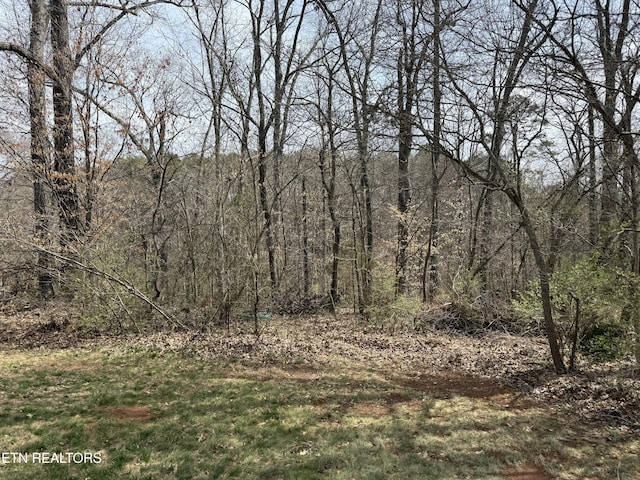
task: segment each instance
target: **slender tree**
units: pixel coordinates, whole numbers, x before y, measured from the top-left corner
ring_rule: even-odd
[[[530,212],[522,192],[518,190],[513,173],[503,155],[503,149],[505,145],[506,128],[510,119],[512,101],[517,90],[522,84],[526,69],[533,56],[539,51],[548,39],[547,29],[536,28],[538,11],[538,0],[531,0],[521,5],[522,12],[521,23],[512,30],[514,36],[510,50],[499,46],[501,55],[495,54],[494,75],[490,89],[493,95],[491,99],[489,114],[485,114],[481,103],[475,99],[448,62],[442,63],[448,77],[456,91],[464,100],[478,124],[479,136],[478,141],[486,153],[488,166],[484,171],[452,154],[448,155],[463,168],[466,173],[484,184],[487,188],[503,192],[516,208],[527,237],[538,271],[538,276],[546,333],[556,373],[565,373],[566,369],[559,347],[556,326],[553,318],[549,285],[550,272],[547,260],[544,255],[534,219]]]
[[[366,34],[359,37],[354,29],[360,22],[356,17],[360,17],[361,11],[345,10],[350,15],[342,19],[340,5],[327,2],[323,0],[317,0],[317,4],[323,12],[337,39],[338,48],[342,63],[342,71],[346,79],[344,89],[349,93],[350,111],[359,167],[358,193],[360,218],[359,237],[360,252],[358,252],[357,275],[359,279],[358,298],[358,308],[361,314],[366,314],[366,309],[371,302],[372,280],[372,266],[374,241],[373,218],[373,196],[370,176],[371,144],[372,125],[376,111],[374,107],[373,94],[374,69],[379,37],[382,26],[382,12],[383,2],[379,0],[375,1],[372,12],[367,18],[365,29]],[[359,62],[352,62],[352,49],[358,52]]]
[[[409,227],[411,200],[410,173],[409,165],[414,143],[415,110],[423,89],[423,69],[428,63],[432,40],[432,32],[425,32],[425,18],[429,16],[428,8],[430,1],[414,1],[409,4],[400,1],[396,3],[395,17],[399,32],[399,45],[396,70],[397,78],[398,169],[398,196],[397,205],[399,217],[397,227],[396,282],[396,294],[408,294],[407,268],[409,241]]]
[[[317,93],[316,110],[317,122],[320,126],[321,134],[321,146],[318,158],[318,164],[320,171],[322,184],[326,197],[327,207],[332,226],[331,255],[331,279],[329,293],[331,304],[330,308],[334,311],[338,301],[340,252],[341,244],[341,222],[338,212],[336,189],[337,185],[338,144],[339,126],[335,120],[336,84],[336,76],[340,66],[340,62],[328,55],[323,58],[321,63],[322,67],[317,76],[319,85]]]

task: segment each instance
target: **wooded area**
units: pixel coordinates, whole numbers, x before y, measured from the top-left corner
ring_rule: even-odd
[[[640,170],[637,122],[640,98],[640,7],[636,0],[484,0],[475,2],[460,0],[181,0],[101,1],[33,0],[1,3],[0,116],[0,301],[21,307],[44,302],[62,302],[85,319],[104,320],[119,328],[144,330],[150,325],[200,329],[252,319],[257,333],[264,316],[349,308],[373,324],[408,316],[416,322],[434,308],[466,326],[545,334],[556,373],[574,369],[579,351],[612,358],[634,354],[640,363]]]

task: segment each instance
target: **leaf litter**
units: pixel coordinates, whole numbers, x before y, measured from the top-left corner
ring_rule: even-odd
[[[237,363],[248,366],[279,367],[288,375],[303,372],[305,377],[313,378],[313,372],[338,366],[363,368],[383,373],[389,380],[442,396],[457,395],[486,399],[505,408],[524,408],[542,406],[570,412],[585,420],[616,428],[622,432],[640,436],[640,368],[631,358],[610,363],[594,363],[585,358],[580,359],[577,372],[559,377],[553,371],[546,340],[541,337],[516,335],[503,332],[491,331],[478,335],[467,335],[434,329],[418,332],[410,325],[396,326],[391,330],[364,322],[352,314],[344,313],[337,315],[274,316],[261,322],[259,335],[254,334],[252,322],[240,321],[231,324],[231,328],[212,327],[206,332],[182,331],[158,331],[147,333],[114,333],[107,330],[90,332],[74,330],[64,312],[33,309],[28,311],[0,314],[0,349],[83,348],[145,349]]]

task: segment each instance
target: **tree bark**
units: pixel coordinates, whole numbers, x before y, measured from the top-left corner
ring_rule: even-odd
[[[431,223],[429,231],[429,286],[426,297],[430,302],[434,299],[439,280],[438,262],[439,258],[437,250],[439,233],[440,217],[439,197],[440,193],[440,179],[439,168],[440,158],[441,126],[441,104],[442,96],[440,80],[440,53],[441,9],[440,0],[433,0],[434,13],[433,64],[433,134],[434,140],[431,153]]]
[[[521,198],[517,193],[512,190],[507,190],[507,194],[518,209],[520,213],[523,226],[527,234],[534,258],[538,269],[542,308],[546,334],[549,345],[553,363],[556,373],[563,374],[567,371],[560,351],[555,323],[553,319],[551,298],[549,286],[549,273],[547,263],[541,250],[537,235],[528,211]]]
[[[301,182],[302,192],[302,230],[303,270],[303,293],[307,296],[310,291],[309,250],[309,242],[308,221],[307,217],[308,213],[306,179],[304,175]]]
[[[406,295],[408,291],[407,268],[410,232],[409,225],[410,209],[411,205],[410,160],[414,142],[415,111],[418,105],[422,71],[427,59],[428,48],[431,44],[430,34],[420,30],[425,24],[425,20],[428,1],[413,1],[410,5],[405,2],[396,1],[396,23],[399,29],[400,46],[396,65],[397,83],[398,165],[397,204],[399,218],[397,224],[396,285],[396,295]]]
[[[588,140],[589,150],[588,173],[588,184],[589,188],[588,201],[589,235],[589,240],[592,245],[596,245],[598,238],[598,202],[597,181],[596,152],[595,121],[595,114],[593,106],[589,103],[588,107]]]
[[[68,247],[74,240],[80,232],[81,226],[79,215],[79,205],[76,187],[76,178],[74,154],[72,106],[72,83],[74,71],[74,63],[71,53],[69,42],[69,29],[67,13],[67,2],[63,0],[50,0],[51,29],[51,40],[55,75],[52,79],[53,89],[54,128],[53,132],[54,142],[54,178],[55,194],[58,200],[62,232],[60,242],[63,247]]]
[[[42,68],[33,62],[29,62],[27,68],[29,99],[30,133],[31,143],[30,147],[33,173],[33,202],[35,217],[35,235],[38,243],[45,245],[48,229],[46,189],[51,147],[49,142],[46,117],[46,75]],[[29,49],[32,55],[44,64],[44,52],[47,36],[49,18],[44,0],[30,0],[31,15],[30,38],[30,45]],[[37,253],[39,295],[45,300],[54,297],[53,279],[49,271],[49,257],[46,251],[39,249]]]
[[[335,137],[337,128],[334,122],[334,109],[333,105],[334,95],[334,77],[336,70],[327,65],[326,76],[327,100],[325,109],[319,103],[318,108],[319,121],[323,128],[323,144],[319,156],[319,165],[322,183],[326,196],[326,201],[333,232],[332,244],[331,279],[329,294],[331,301],[330,310],[335,313],[335,306],[339,299],[338,289],[339,285],[339,255],[341,240],[341,224],[336,209],[336,197],[337,149]],[[329,164],[327,167],[327,155],[329,160]]]
[[[608,0],[603,6],[601,0],[595,0],[599,48],[603,63],[604,85],[604,92],[603,113],[607,119],[615,119],[619,91],[616,85],[619,68],[622,58],[622,48],[625,38],[628,34],[627,29],[630,4],[630,0],[623,0],[622,22],[617,37],[613,38],[612,28],[615,23]],[[606,120],[603,124],[603,170],[600,223],[605,230],[611,221],[616,221],[616,214],[619,203],[619,192],[617,176],[621,166],[615,123]]]
[[[359,203],[360,223],[356,252],[356,277],[358,281],[358,309],[360,314],[366,316],[371,299],[372,285],[372,265],[374,241],[372,195],[369,169],[370,153],[370,129],[374,111],[369,103],[372,66],[377,47],[377,40],[381,25],[382,0],[377,0],[371,23],[367,42],[357,46],[362,58],[362,70],[357,72],[353,69],[349,51],[347,37],[352,33],[344,31],[331,7],[331,3],[324,0],[318,0],[317,4],[324,14],[328,23],[333,27],[338,40],[338,48],[347,82],[346,89],[350,97],[352,115],[359,163],[359,179],[356,197]]]

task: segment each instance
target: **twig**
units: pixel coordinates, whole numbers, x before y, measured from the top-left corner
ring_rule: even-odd
[[[127,280],[121,279],[92,265],[88,265],[79,261],[56,252],[51,251],[39,245],[21,240],[17,241],[28,245],[59,260],[88,273],[115,283],[126,289],[132,295],[141,300],[155,310],[168,321],[185,329],[185,325],[175,318],[154,302]]]

